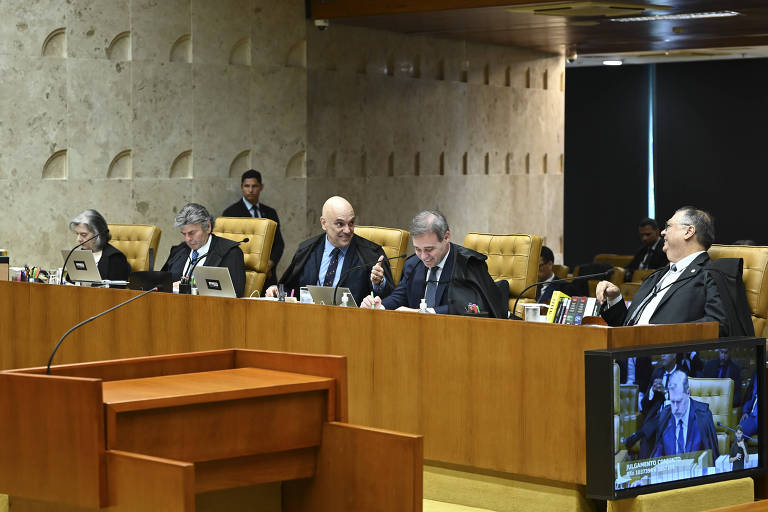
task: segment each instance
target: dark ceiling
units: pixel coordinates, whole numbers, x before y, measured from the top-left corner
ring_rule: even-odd
[[[768,45],[768,0],[651,0],[640,2],[630,0],[626,2],[666,6],[670,9],[647,9],[638,15],[684,14],[717,11],[737,11],[739,16],[701,19],[648,21],[628,23],[615,22],[604,16],[570,17],[540,15],[523,12],[509,12],[509,8],[532,3],[522,0],[308,0],[311,19],[331,19],[331,24],[340,23],[399,32],[528,48],[550,52],[563,53],[568,46],[581,54],[613,54],[638,51],[753,47]],[[564,3],[563,1],[545,0],[536,4]]]

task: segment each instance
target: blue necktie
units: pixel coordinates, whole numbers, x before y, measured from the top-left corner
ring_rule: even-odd
[[[329,256],[331,256],[328,268],[326,274],[324,278],[323,285],[327,287],[333,286],[334,279],[336,272],[338,264],[339,256],[340,252],[341,252],[339,248],[334,248]]]
[[[677,455],[685,452],[684,436],[683,431],[683,421],[681,418],[678,422],[677,448]]]
[[[197,250],[194,250],[191,252],[189,264],[187,268],[187,270],[185,274],[186,277],[191,277],[193,270],[198,259],[199,254]]]
[[[425,294],[426,303],[428,308],[435,308],[436,293],[438,284],[436,277],[436,275],[439,268],[440,267],[436,266],[429,269],[429,275],[427,279]]]

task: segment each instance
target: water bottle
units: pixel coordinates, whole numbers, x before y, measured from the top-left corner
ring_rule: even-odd
[[[349,307],[349,301],[348,292],[345,292],[342,297],[341,302],[341,307]]]
[[[427,306],[426,299],[424,298],[422,298],[420,302],[419,308],[419,312],[422,313],[427,313]]]

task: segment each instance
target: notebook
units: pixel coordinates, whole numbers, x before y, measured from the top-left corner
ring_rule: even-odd
[[[236,295],[228,267],[220,267],[198,266],[194,269],[193,274],[199,295],[221,297],[236,298]]]
[[[311,285],[307,287],[312,298],[315,304],[336,305],[340,305],[345,292],[348,293],[349,301],[348,306],[352,307],[356,307],[358,306],[348,287],[340,287],[336,288],[332,287],[316,286]],[[334,288],[336,291],[336,299],[334,303]]]
[[[103,282],[102,278],[98,270],[96,262],[93,254],[90,250],[75,249],[67,261],[65,270],[71,281],[80,282]],[[61,250],[62,258],[66,260],[70,250],[68,249]]]

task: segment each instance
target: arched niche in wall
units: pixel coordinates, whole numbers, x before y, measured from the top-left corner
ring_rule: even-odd
[[[42,179],[55,180],[67,179],[68,173],[67,150],[65,149],[53,153],[48,159],[44,165],[42,175]]]
[[[184,34],[177,39],[172,46],[170,52],[170,61],[173,62],[192,63],[192,43],[190,34]]]
[[[129,149],[120,152],[115,156],[110,164],[107,175],[108,179],[132,179],[132,151]]]
[[[111,61],[130,61],[132,57],[131,46],[131,34],[129,30],[116,35],[106,50],[107,58]]]
[[[244,37],[237,42],[232,48],[230,52],[229,64],[238,65],[250,66],[252,62],[251,45],[251,37]]]
[[[192,150],[187,150],[178,155],[174,160],[171,166],[170,173],[170,178],[193,178],[193,159]]]
[[[67,46],[66,37],[66,28],[62,27],[51,32],[46,38],[42,46],[42,51],[41,55],[45,57],[59,57],[61,58],[66,57]]]
[[[299,151],[291,157],[286,167],[285,173],[285,177],[302,178],[306,177],[306,151]]]
[[[251,168],[251,150],[245,150],[238,154],[232,161],[230,165],[229,172],[229,177],[236,178],[241,177],[243,173]]]

